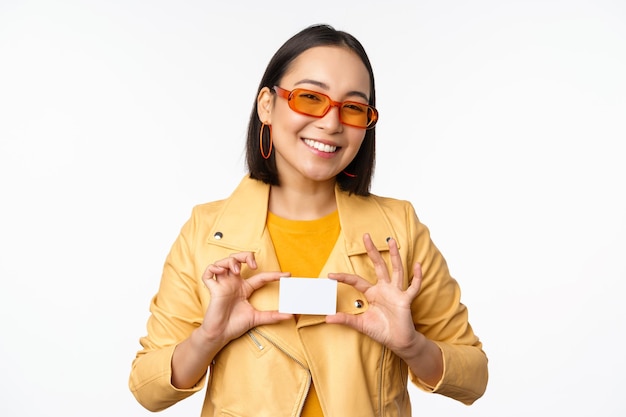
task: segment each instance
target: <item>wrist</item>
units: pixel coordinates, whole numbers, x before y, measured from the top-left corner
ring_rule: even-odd
[[[441,379],[443,375],[443,355],[441,350],[437,344],[417,331],[418,335],[410,347],[408,347],[397,354],[409,367],[417,378],[428,387],[435,387]]]
[[[403,360],[408,363],[410,363],[415,360],[423,356],[427,348],[429,340],[423,335],[415,330],[413,338],[406,345],[402,347],[397,349],[394,353]]]
[[[212,335],[206,331],[202,325],[192,332],[190,338],[191,344],[196,351],[207,353],[214,353],[220,350],[229,342],[218,336]]]

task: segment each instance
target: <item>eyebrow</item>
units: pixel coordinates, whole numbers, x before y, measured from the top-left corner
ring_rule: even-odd
[[[311,84],[319,87],[326,90],[329,90],[329,85],[323,82],[310,79],[304,79],[295,83],[295,86],[302,84]],[[357,96],[362,98],[369,103],[369,99],[367,95],[360,91],[354,90],[349,92],[348,91],[347,96]]]

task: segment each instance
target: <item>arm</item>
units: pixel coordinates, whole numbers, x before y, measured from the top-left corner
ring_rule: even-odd
[[[421,264],[422,274],[419,294],[412,303],[412,320],[417,331],[436,344],[443,355],[443,376],[436,384],[424,379],[412,367],[410,375],[412,382],[422,389],[450,397],[469,405],[482,396],[485,392],[488,380],[488,362],[480,340],[475,334],[469,322],[467,308],[461,301],[461,289],[456,280],[451,276],[446,261],[431,239],[428,228],[417,219],[414,211],[411,206],[408,216],[413,245],[409,250],[413,259]]]
[[[151,411],[160,411],[202,389],[203,382],[198,382],[197,386],[187,390],[179,390],[171,384],[172,371],[171,367],[172,359],[176,346],[191,335],[201,324],[203,315],[203,305],[196,276],[195,256],[194,252],[195,246],[194,242],[198,227],[196,209],[185,224],[170,250],[165,262],[158,291],[150,303],[150,315],[147,322],[147,335],[139,339],[142,347],[133,361],[129,381],[131,391],[141,405]]]
[[[141,339],[143,349],[138,352],[132,366],[129,385],[138,402],[151,411],[162,410],[198,391],[203,387],[204,377],[210,363],[223,346],[252,327],[262,324],[273,323],[292,316],[269,311],[263,312],[255,310],[248,302],[249,295],[268,282],[279,279],[282,274],[277,272],[260,273],[244,280],[240,275],[241,263],[246,263],[253,269],[257,268],[254,256],[248,252],[237,253],[218,261],[206,268],[200,280],[197,276],[196,258],[201,257],[195,252],[194,243],[198,228],[195,215],[186,223],[167,257],[158,293],[152,300],[147,328],[149,334]],[[209,299],[208,308],[204,312],[203,300]]]
[[[446,395],[469,405],[483,394],[487,384],[487,360],[481,344],[469,325],[465,306],[460,303],[460,290],[455,280],[450,277],[445,261],[430,239],[427,228],[415,218],[411,228],[415,249],[409,248],[409,252],[415,261],[407,289],[403,263],[396,243],[392,238],[389,242],[390,272],[381,254],[377,251],[368,235],[364,236],[365,247],[376,272],[377,282],[373,284],[358,276],[349,274],[331,274],[329,277],[353,286],[365,294],[370,305],[368,311],[357,316],[341,313],[328,317],[326,322],[344,324],[356,329],[389,348],[408,365],[412,381],[422,389]]]

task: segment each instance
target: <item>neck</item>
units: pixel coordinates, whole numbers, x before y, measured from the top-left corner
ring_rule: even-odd
[[[313,220],[318,219],[331,213],[336,210],[335,189],[335,181],[309,184],[306,186],[295,186],[288,184],[283,184],[271,187],[269,202],[269,210],[277,216],[293,220]]]

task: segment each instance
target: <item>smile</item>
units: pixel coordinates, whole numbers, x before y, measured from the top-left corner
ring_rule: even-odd
[[[336,151],[338,147],[326,144],[309,139],[304,139],[305,144],[319,151],[323,152],[332,153]]]

